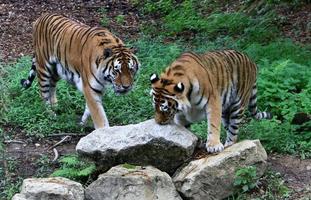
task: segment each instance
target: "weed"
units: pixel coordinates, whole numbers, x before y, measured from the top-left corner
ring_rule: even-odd
[[[125,15],[117,15],[115,18],[116,22],[119,24],[123,24],[125,20]]]
[[[270,170],[267,170],[263,176],[259,179],[256,178],[256,167],[248,167],[239,169],[236,173],[236,178],[234,183],[238,189],[238,193],[226,199],[229,200],[235,200],[260,199],[271,200],[286,199],[290,196],[290,192],[289,188],[285,184],[282,178],[280,173],[277,173]],[[253,192],[244,192],[250,190]]]
[[[107,10],[104,8],[100,8],[99,12],[101,15],[102,16],[100,22],[101,26],[106,27],[108,27],[110,22],[110,21],[107,15]]]
[[[250,166],[242,168],[241,168],[236,171],[235,175],[234,186],[236,186],[240,191],[244,192],[248,192],[253,189],[257,186],[257,180],[258,178],[256,174],[256,167]]]

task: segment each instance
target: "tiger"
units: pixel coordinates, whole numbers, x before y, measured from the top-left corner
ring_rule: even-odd
[[[43,14],[33,23],[33,37],[34,55],[32,61],[32,65],[27,79],[21,79],[21,86],[26,89],[30,87],[37,75],[41,96],[46,104],[52,106],[57,105],[56,90],[56,84],[61,79],[65,80],[76,87],[79,91],[83,93],[86,103],[85,108],[80,124],[84,125],[91,115],[95,129],[109,127],[109,123],[104,109],[102,105],[102,94],[106,85],[111,84],[116,94],[123,94],[128,92],[132,89],[135,77],[140,65],[138,59],[135,55],[135,50],[126,46],[122,40],[104,28],[100,27],[91,27],[82,23],[61,15],[53,14]]]
[[[174,61],[161,73],[160,77],[155,73],[150,76],[152,103],[155,110],[155,122],[162,125],[172,123],[182,126],[188,127],[193,123],[207,119],[208,130],[207,139],[205,146],[207,153],[216,153],[220,152],[237,141],[238,128],[241,123],[243,114],[247,105],[252,117],[256,119],[271,119],[272,115],[268,112],[260,112],[257,107],[257,89],[256,85],[257,73],[257,66],[248,56],[235,50],[221,50],[217,51],[211,51],[200,54],[192,52],[186,52],[182,54]],[[224,146],[220,141],[221,122],[227,134]]]

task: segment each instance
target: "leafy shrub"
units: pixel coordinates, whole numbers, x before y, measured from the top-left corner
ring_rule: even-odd
[[[241,168],[236,171],[235,175],[234,186],[236,186],[240,190],[243,192],[248,192],[253,189],[257,186],[257,180],[258,178],[256,174],[256,167],[250,166],[242,168]]]
[[[96,168],[94,163],[88,162],[81,160],[78,156],[74,154],[75,155],[67,155],[61,158],[59,162],[61,163],[61,168],[56,170],[50,175],[57,178],[58,176],[67,178],[84,183],[88,180],[91,175],[95,172]]]
[[[311,107],[310,103],[311,95],[311,72],[308,66],[301,65],[294,63],[289,60],[283,60],[277,61],[270,63],[265,59],[262,64],[262,68],[259,73],[258,86],[260,94],[258,100],[263,104],[265,108],[269,108],[269,110],[280,118],[284,118],[289,121],[291,121],[294,115],[299,112],[311,113]]]

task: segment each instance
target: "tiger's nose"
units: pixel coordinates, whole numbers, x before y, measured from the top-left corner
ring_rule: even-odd
[[[131,86],[129,85],[124,85],[121,87],[125,90],[129,89]]]

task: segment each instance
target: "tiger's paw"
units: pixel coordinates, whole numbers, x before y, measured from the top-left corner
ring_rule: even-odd
[[[223,144],[219,142],[220,143],[212,144],[211,142],[207,142],[206,145],[206,149],[208,153],[218,153],[223,151],[224,149],[224,148]]]

